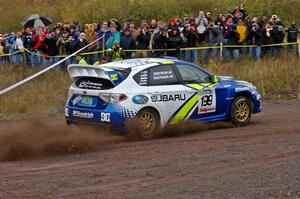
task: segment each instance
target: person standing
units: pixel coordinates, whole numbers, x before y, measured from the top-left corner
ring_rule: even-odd
[[[195,26],[191,25],[187,27],[185,33],[186,43],[186,47],[188,48],[192,48],[196,47],[198,38],[199,38],[198,34],[197,34]],[[198,64],[199,60],[198,59],[198,50],[185,50],[185,56],[186,60],[193,63]]]
[[[19,64],[23,62],[24,54],[24,47],[22,35],[22,32],[18,32],[16,35],[14,45],[13,43],[13,48],[16,50],[14,55],[11,56],[15,57],[13,59],[14,64]]]
[[[105,60],[105,55],[104,50],[107,49],[106,44],[106,43],[108,39],[111,35],[111,32],[109,27],[108,26],[108,21],[104,20],[105,21],[102,21],[101,27],[99,32],[98,33],[98,38],[102,38],[99,40],[98,41],[98,51],[102,51],[99,54],[99,61],[102,62]]]
[[[258,24],[256,23],[255,22],[252,26],[252,29],[250,30],[248,34],[247,41],[248,45],[256,45],[255,47],[251,47],[249,48],[249,52],[250,56],[255,58],[257,59],[261,58],[261,54],[262,36],[262,31],[260,29]]]
[[[299,31],[299,28],[298,28],[296,23],[294,22],[292,22],[292,24],[290,26],[286,31],[288,33],[287,40],[288,43],[294,43],[296,44],[290,44],[288,47],[292,52],[297,54],[298,52],[298,46],[295,42],[297,42],[298,35]]]
[[[172,31],[167,33],[167,39],[166,44],[167,42],[167,48],[170,49],[174,49],[176,50],[168,51],[167,54],[168,56],[175,57],[179,59],[180,57],[180,49],[182,45],[183,41],[181,34],[178,29],[174,28]]]
[[[134,50],[136,47],[135,42],[136,42],[133,37],[132,37],[129,29],[125,29],[123,32],[123,35],[121,37],[121,41],[120,45],[122,49],[127,50]],[[126,52],[126,58],[132,58],[132,51],[128,51],[130,52]]]
[[[204,34],[205,38],[205,43],[208,48],[203,50],[203,62],[204,64],[208,64],[209,57],[213,58],[211,59],[216,59],[217,57],[218,52],[219,38],[219,29],[215,27],[213,22],[211,22],[208,26],[207,30],[205,30],[203,34]]]
[[[120,43],[121,38],[120,36],[120,32],[117,31],[117,26],[115,24],[111,24],[110,26],[110,30],[111,34],[106,43],[106,45],[107,49],[112,48],[113,44],[116,42]]]
[[[98,36],[96,30],[96,28],[94,24],[89,24],[88,26],[88,30],[87,34],[86,39],[88,42],[88,43],[92,43],[93,41],[97,40]],[[92,45],[88,47],[88,52],[89,52],[94,54],[89,54],[87,57],[87,61],[89,64],[93,64],[98,58],[96,57],[98,57],[97,53],[93,53],[97,51],[97,43],[96,43],[92,44]]]
[[[136,54],[138,54],[138,56],[143,58],[147,57],[147,51],[142,51],[143,50],[145,50],[149,49],[149,45],[151,37],[151,32],[149,31],[149,27],[147,23],[143,22],[141,28],[137,37],[137,41],[138,43],[137,48],[141,50]]]

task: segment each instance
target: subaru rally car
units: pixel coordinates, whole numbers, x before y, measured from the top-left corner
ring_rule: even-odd
[[[69,98],[65,107],[65,115],[67,123],[76,123],[81,121],[95,123],[116,128],[122,131],[126,131],[125,121],[131,118],[137,117],[141,122],[141,137],[147,138],[153,137],[159,128],[163,127],[167,124],[171,125],[186,120],[211,122],[212,121],[230,121],[237,126],[244,126],[248,124],[252,114],[261,112],[261,96],[252,84],[244,81],[240,81],[229,77],[217,76],[212,74],[200,67],[191,63],[179,60],[161,59],[148,59],[134,59],[112,62],[96,66],[79,64],[69,65],[68,72],[73,81],[69,91]]]

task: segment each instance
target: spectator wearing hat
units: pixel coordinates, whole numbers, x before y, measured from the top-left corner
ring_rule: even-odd
[[[80,33],[79,38],[78,40],[74,42],[73,51],[75,52],[84,47],[88,45],[89,44],[87,40],[86,39],[86,34],[84,33]],[[88,49],[85,49],[80,52],[81,54],[89,52],[88,51]],[[86,61],[87,61],[87,57],[86,55],[82,55],[82,58]]]
[[[280,20],[277,15],[272,15],[271,21],[272,25],[273,37],[273,43],[276,44],[281,44],[283,42],[284,38],[284,25]],[[281,52],[283,47],[281,46],[273,46],[272,49],[272,54],[275,55],[279,55]]]
[[[209,23],[213,21],[211,18],[212,16],[211,12],[206,12],[206,14],[205,15],[208,22]]]
[[[250,56],[258,59],[261,58],[262,53],[261,46],[263,42],[262,39],[262,31],[260,29],[258,24],[257,23],[253,23],[255,24],[252,24],[252,27],[248,34],[247,41],[248,45],[256,45],[255,47],[251,47],[249,48],[249,52]]]
[[[123,35],[121,37],[121,41],[120,45],[122,49],[127,50],[132,50],[136,49],[136,42],[133,37],[132,37],[129,29],[127,27],[125,30],[124,28]],[[132,58],[132,51],[128,51],[124,54],[126,54],[126,58]]]

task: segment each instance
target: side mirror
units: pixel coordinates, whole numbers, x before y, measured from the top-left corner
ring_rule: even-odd
[[[211,78],[211,83],[218,83],[218,76],[216,75],[212,75]]]

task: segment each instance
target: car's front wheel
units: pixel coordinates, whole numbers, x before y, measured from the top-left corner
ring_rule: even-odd
[[[139,122],[139,134],[141,138],[145,139],[149,139],[155,137],[155,136],[158,132],[160,128],[160,121],[158,113],[154,110],[150,108],[147,108],[143,109],[137,114]]]
[[[235,126],[245,126],[249,124],[251,117],[251,102],[247,97],[243,96],[238,96],[240,97],[235,98],[231,108],[231,118],[230,118],[232,122]]]

